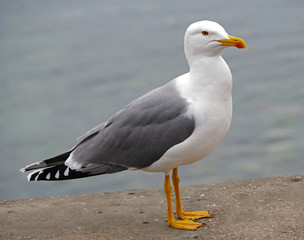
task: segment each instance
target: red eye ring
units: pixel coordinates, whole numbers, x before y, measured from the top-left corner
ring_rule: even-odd
[[[202,31],[202,35],[206,36],[210,34],[209,33],[208,31]]]

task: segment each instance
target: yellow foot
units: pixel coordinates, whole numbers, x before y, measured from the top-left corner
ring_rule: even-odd
[[[170,223],[168,223],[169,226],[180,229],[189,230],[195,230],[196,228],[204,226],[204,225],[200,223],[194,222],[191,220],[184,220],[176,221],[178,220],[174,220]]]
[[[179,216],[178,217],[184,220],[191,219],[193,220],[203,218],[213,217],[214,216],[210,215],[208,211],[199,211],[189,212],[185,212],[181,211],[183,212],[177,212],[175,213]]]

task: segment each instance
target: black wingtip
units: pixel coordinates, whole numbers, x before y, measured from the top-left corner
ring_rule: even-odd
[[[78,170],[74,170],[67,166],[63,164],[61,165],[48,167],[43,169],[37,170],[31,173],[27,176],[28,181],[51,181],[66,180],[80,178],[104,174],[109,174],[127,170],[127,168],[126,167],[118,166],[107,164],[95,164],[91,164],[87,167],[84,167]]]
[[[39,170],[37,170],[33,172],[28,175],[28,181],[50,181],[65,180],[79,178],[87,177],[89,173],[82,173],[82,172],[70,169],[68,166],[64,165],[58,165],[60,166],[55,166],[46,168]]]

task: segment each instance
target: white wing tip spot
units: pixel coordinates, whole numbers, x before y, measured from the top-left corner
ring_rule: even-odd
[[[59,177],[60,171],[58,170],[55,176],[56,179],[60,178]]]
[[[69,167],[67,167],[64,173],[64,176],[68,176],[69,174]]]
[[[50,173],[48,173],[46,177],[46,179],[48,179],[49,181],[50,177]]]

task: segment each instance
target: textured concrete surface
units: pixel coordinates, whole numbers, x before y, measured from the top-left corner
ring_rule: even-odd
[[[194,232],[170,228],[165,221],[166,215],[166,206],[165,195],[163,189],[141,190],[98,194],[57,197],[42,199],[31,199],[0,202],[0,239],[112,239],[219,239],[223,240],[228,239],[304,239],[304,176],[288,176],[281,177],[222,183],[196,186],[182,187],[182,200],[185,210],[209,210],[216,216],[213,218],[198,220],[207,224]]]

